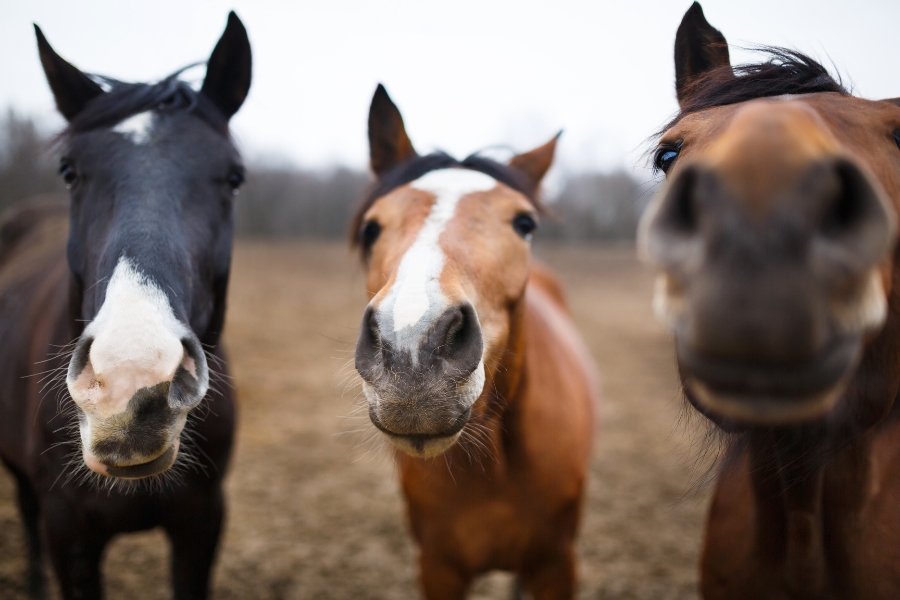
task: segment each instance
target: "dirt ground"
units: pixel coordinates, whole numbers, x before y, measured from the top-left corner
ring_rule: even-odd
[[[241,411],[236,450],[227,483],[229,518],[214,578],[215,599],[404,599],[417,597],[413,547],[407,532],[392,459],[377,443],[367,442],[371,428],[365,417],[351,416],[358,397],[352,367],[352,352],[365,298],[363,272],[343,244],[319,242],[266,243],[242,242],[236,248],[226,339]],[[537,253],[559,272],[567,287],[574,315],[600,368],[603,382],[602,427],[595,450],[580,541],[580,599],[677,599],[696,598],[697,558],[709,492],[690,495],[693,430],[677,425],[681,409],[670,341],[649,310],[652,279],[627,247],[542,246]],[[121,537],[108,548],[105,570],[109,599],[168,599],[167,542],[159,531]],[[0,469],[0,599],[23,599],[24,549],[11,479]],[[509,598],[510,579],[503,575],[490,575],[477,583],[473,598]]]

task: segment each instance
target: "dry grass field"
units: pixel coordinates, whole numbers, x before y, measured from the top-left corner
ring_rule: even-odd
[[[417,597],[413,547],[408,536],[391,455],[369,439],[367,419],[351,415],[357,399],[352,372],[352,351],[365,299],[362,270],[343,244],[319,242],[264,243],[242,242],[236,250],[226,338],[240,407],[238,441],[227,485],[230,513],[213,584],[216,600],[341,599],[407,599]],[[635,261],[633,248],[544,246],[537,253],[560,274],[566,284],[575,318],[600,368],[603,384],[602,426],[595,451],[580,542],[580,599],[676,599],[696,598],[697,557],[709,492],[690,495],[693,430],[677,426],[681,409],[670,341],[650,312],[652,277]],[[118,538],[108,549],[105,570],[109,600],[168,599],[167,543],[159,531]],[[23,599],[24,550],[11,479],[0,470],[0,599]],[[492,575],[477,583],[473,598],[509,598],[509,577]]]

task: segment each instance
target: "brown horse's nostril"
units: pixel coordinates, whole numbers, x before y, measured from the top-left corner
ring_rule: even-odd
[[[472,373],[478,366],[482,360],[483,342],[480,327],[474,308],[468,303],[446,310],[434,323],[420,349],[421,360],[425,361],[426,356],[432,359],[439,359],[443,362],[444,372],[446,376],[463,378]]]

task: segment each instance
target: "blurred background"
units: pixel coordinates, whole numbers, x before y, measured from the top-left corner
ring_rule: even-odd
[[[56,160],[45,141],[62,127],[39,64],[31,22],[39,24],[58,53],[83,70],[132,81],[154,81],[192,62],[205,60],[223,28],[227,11],[234,8],[248,28],[254,54],[254,79],[248,100],[232,122],[251,174],[239,205],[239,232],[246,236],[343,236],[350,207],[368,181],[366,123],[368,104],[377,82],[383,82],[405,116],[408,132],[420,153],[440,148],[460,158],[485,149],[501,159],[541,144],[563,129],[557,164],[546,184],[546,195],[562,220],[545,224],[543,237],[573,239],[626,239],[633,236],[636,220],[656,183],[646,164],[647,138],[675,112],[672,55],[673,34],[689,2],[666,0],[636,2],[495,0],[278,2],[273,0],[219,0],[134,2],[104,1],[4,2],[0,12],[0,206],[32,192],[60,189],[53,175]],[[799,48],[832,65],[859,94],[875,98],[899,94],[895,80],[895,24],[900,21],[900,3],[888,1],[759,0],[750,6],[725,0],[703,2],[708,19],[735,45],[772,44]],[[202,81],[203,67],[185,73],[188,80]],[[749,59],[749,53],[734,49],[733,62]]]
[[[669,335],[650,313],[653,276],[637,262],[632,244],[638,216],[661,182],[647,167],[648,138],[676,112],[672,47],[689,0],[602,1],[458,0],[285,2],[272,0],[0,1],[0,210],[32,194],[62,191],[52,139],[62,127],[38,60],[32,23],[38,23],[58,53],[83,70],[130,81],[152,81],[208,56],[224,27],[228,10],[235,9],[248,29],[254,56],[253,88],[231,125],[248,165],[248,180],[238,199],[239,240],[235,247],[225,339],[240,409],[237,443],[226,484],[230,512],[213,582],[217,600],[406,599],[416,597],[416,552],[406,527],[393,461],[361,408],[352,355],[366,296],[364,271],[346,246],[347,222],[361,191],[368,183],[366,121],[371,94],[382,81],[403,113],[410,137],[420,154],[440,148],[460,158],[480,150],[502,159],[542,144],[563,128],[556,164],[545,182],[545,195],[558,219],[543,219],[534,250],[564,281],[574,318],[601,371],[603,398],[580,539],[579,600],[697,598],[697,564],[710,490],[704,483],[703,428],[684,413]],[[731,42],[733,63],[754,58],[740,47],[766,43],[800,49],[824,61],[859,95],[874,98],[900,95],[896,34],[900,5],[896,0],[755,0],[705,0],[705,15]],[[109,599],[169,599],[166,538],[157,531],[120,537],[107,550],[105,572]],[[25,553],[12,480],[0,469],[0,599],[24,600]],[[510,577],[494,574],[476,583],[473,599],[509,599]],[[184,75],[199,84],[205,71],[199,66]]]

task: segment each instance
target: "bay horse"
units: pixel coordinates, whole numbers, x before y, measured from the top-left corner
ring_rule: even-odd
[[[225,510],[222,484],[233,439],[235,408],[228,386],[215,393],[214,380],[225,376],[222,349],[217,345],[224,320],[233,233],[234,197],[244,177],[242,162],[229,136],[228,122],[249,93],[251,54],[245,27],[232,11],[225,30],[210,57],[202,89],[196,91],[173,75],[155,84],[133,84],[85,74],[56,54],[35,25],[40,59],[59,111],[69,123],[60,140],[63,152],[60,173],[70,192],[70,203],[25,203],[0,224],[0,457],[16,481],[29,550],[28,589],[31,598],[46,597],[42,558],[46,546],[65,599],[103,597],[100,563],[106,544],[117,534],[163,526],[172,544],[172,583],[175,599],[205,599]]]
[[[371,298],[363,317],[355,355],[371,422],[394,445],[411,528],[420,551],[420,584],[427,600],[463,599],[475,575],[497,569],[516,573],[519,584],[537,600],[573,598],[575,587],[575,543],[593,434],[596,378],[592,362],[569,316],[561,287],[553,275],[530,258],[530,241],[542,209],[536,192],[553,159],[557,139],[503,164],[475,155],[460,162],[441,152],[419,157],[406,133],[402,116],[380,84],[371,103],[368,125],[372,169],[378,178],[354,218],[350,231],[368,269],[367,288]]]
[[[853,96],[817,62],[801,53],[770,47],[765,61],[732,68],[725,37],[708,23],[696,2],[684,16],[675,40],[676,91],[681,111],[660,135],[654,161],[668,181],[643,218],[639,235],[641,252],[659,271],[654,303],[657,315],[673,331],[678,365],[687,401],[722,430],[730,433],[729,452],[717,480],[708,518],[701,564],[701,588],[705,599],[884,599],[900,597],[900,408],[895,401],[900,385],[900,265],[897,242],[897,215],[900,199],[900,99],[872,101]]]

